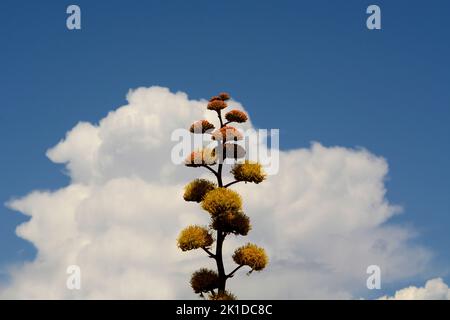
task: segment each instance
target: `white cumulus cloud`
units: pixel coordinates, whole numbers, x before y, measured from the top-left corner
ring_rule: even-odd
[[[208,215],[196,204],[183,202],[182,187],[192,179],[208,172],[172,164],[170,156],[174,143],[170,138],[174,129],[188,127],[193,121],[204,118],[216,121],[212,112],[206,110],[206,100],[190,100],[184,92],[172,93],[167,88],[151,87],[130,91],[127,97],[128,104],[112,111],[96,124],[80,123],[68,132],[65,138],[46,153],[52,162],[65,164],[71,179],[69,186],[53,191],[34,191],[24,197],[9,201],[8,206],[32,218],[18,227],[17,234],[37,246],[36,260],[10,268],[11,281],[0,290],[1,298],[196,298],[189,287],[190,272],[204,265],[215,266],[202,252],[181,253],[176,247],[176,238],[180,230],[188,224],[208,224]],[[226,254],[230,254],[237,245],[251,241],[266,247],[271,261],[266,270],[247,277],[243,272],[229,281],[230,288],[241,298],[351,298],[366,292],[367,265],[380,265],[384,283],[419,275],[426,267],[431,255],[426,249],[409,243],[415,232],[407,228],[393,225],[387,221],[401,209],[387,201],[384,182],[389,170],[385,160],[365,150],[323,146],[313,142],[312,147],[280,152],[280,171],[260,185],[233,185],[243,195],[245,212],[252,218],[253,229],[246,238],[230,236],[225,245]],[[67,290],[66,284],[68,265],[80,265],[82,276],[82,290]],[[239,103],[232,101],[233,108],[245,109]],[[225,260],[228,269],[233,267],[230,257]]]
[[[412,286],[399,290],[395,292],[394,296],[384,296],[379,299],[384,300],[450,300],[450,290],[447,284],[440,278],[434,278],[426,282],[424,287],[418,287]]]

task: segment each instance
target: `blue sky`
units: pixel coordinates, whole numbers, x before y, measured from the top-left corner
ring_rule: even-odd
[[[450,150],[450,89],[450,30],[447,19],[450,6],[448,1],[199,1],[77,1],[82,10],[82,31],[68,31],[65,26],[65,9],[72,2],[60,1],[7,1],[0,2],[1,43],[0,60],[2,96],[0,118],[1,159],[0,200],[4,202],[37,189],[55,189],[68,183],[62,167],[51,163],[44,152],[56,143],[79,121],[97,121],[112,109],[125,103],[124,95],[132,87],[159,85],[187,92],[191,98],[205,98],[223,90],[230,92],[236,100],[243,102],[257,127],[280,128],[280,144],[283,149],[308,146],[311,141],[319,141],[327,146],[363,147],[387,159],[390,166],[387,197],[391,202],[404,206],[404,214],[394,218],[393,223],[412,225],[419,233],[418,242],[432,249],[435,254],[433,275],[443,275],[448,284],[450,208]],[[14,228],[27,218],[2,206],[0,210],[0,271],[9,264],[33,259],[36,253],[33,246],[14,235]],[[365,9],[374,2],[382,8],[382,31],[369,31],[365,26]]]

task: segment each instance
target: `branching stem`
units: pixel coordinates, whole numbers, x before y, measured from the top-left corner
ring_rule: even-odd
[[[217,112],[220,123],[221,128],[225,127],[224,126],[224,125],[221,114],[221,110],[218,110]]]
[[[229,278],[233,277],[234,273],[238,271],[240,268],[244,266],[245,265],[240,265],[234,269],[231,273],[226,276],[228,278]]]
[[[224,184],[224,188],[226,188],[230,186],[239,182],[242,182],[238,180],[236,180],[234,181],[229,183],[225,185]]]
[[[217,173],[214,169],[207,165],[204,165],[202,166],[206,168],[213,173],[217,178],[219,177],[218,172]]]
[[[205,247],[202,247],[203,250],[212,258],[216,259],[215,253],[214,255],[210,250]]]

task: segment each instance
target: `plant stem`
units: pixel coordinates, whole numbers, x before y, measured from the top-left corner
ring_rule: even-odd
[[[210,250],[205,247],[202,247],[202,248],[210,257],[215,259],[216,257]]]
[[[218,187],[223,187],[222,175],[222,171],[223,165],[221,162],[218,166],[218,173],[217,175]]]
[[[239,182],[242,182],[238,180],[236,180],[234,181],[229,183],[223,186],[225,188],[229,187],[230,186]]]
[[[218,172],[217,172],[209,166],[207,165],[203,165],[203,166],[213,173],[218,179]]]
[[[216,254],[215,255],[217,266],[219,278],[218,294],[223,294],[225,293],[227,277],[225,271],[223,262],[222,251],[223,243],[225,239],[225,233],[219,228],[217,231]],[[216,175],[219,187],[223,187],[222,174],[223,164],[221,160],[218,165],[217,175]],[[222,129],[224,126],[222,118],[221,112],[220,110],[217,112],[220,123]],[[218,149],[222,148],[222,155],[224,147],[222,142],[218,142]]]
[[[224,126],[221,114],[221,110],[218,110],[217,112],[220,123],[221,128],[224,127]]]
[[[242,267],[244,266],[242,265],[240,265],[234,269],[231,273],[227,275],[227,278],[231,278],[237,270],[238,270]]]
[[[225,292],[227,276],[226,276],[223,262],[222,253],[222,248],[225,237],[225,235],[221,230],[217,230],[216,255],[215,253],[216,258],[216,262],[218,271],[219,279],[219,283],[218,290],[219,294],[223,294]]]

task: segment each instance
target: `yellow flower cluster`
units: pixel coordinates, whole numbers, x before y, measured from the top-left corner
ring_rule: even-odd
[[[200,248],[209,247],[213,244],[213,240],[212,236],[206,228],[197,225],[193,225],[188,227],[181,231],[177,241],[178,242],[178,246],[182,251],[186,251]]]
[[[232,190],[224,188],[217,188],[207,193],[202,202],[202,208],[210,213],[213,217],[224,213],[231,212],[237,212],[241,211],[242,205],[242,201],[240,195],[236,192]]]
[[[195,179],[195,180],[191,182],[187,185],[185,187],[185,191],[183,197],[185,201],[201,202],[204,198],[206,194],[216,188],[216,184],[208,180],[204,179]]]
[[[266,176],[262,168],[261,164],[257,163],[253,163],[247,160],[244,163],[236,164],[231,171],[234,177],[237,181],[252,182],[257,184],[265,180]]]
[[[268,263],[268,258],[266,254],[264,249],[253,244],[249,243],[244,246],[237,249],[236,250],[233,255],[233,260],[239,265],[246,265],[253,269],[251,270],[259,271],[265,268]]]

